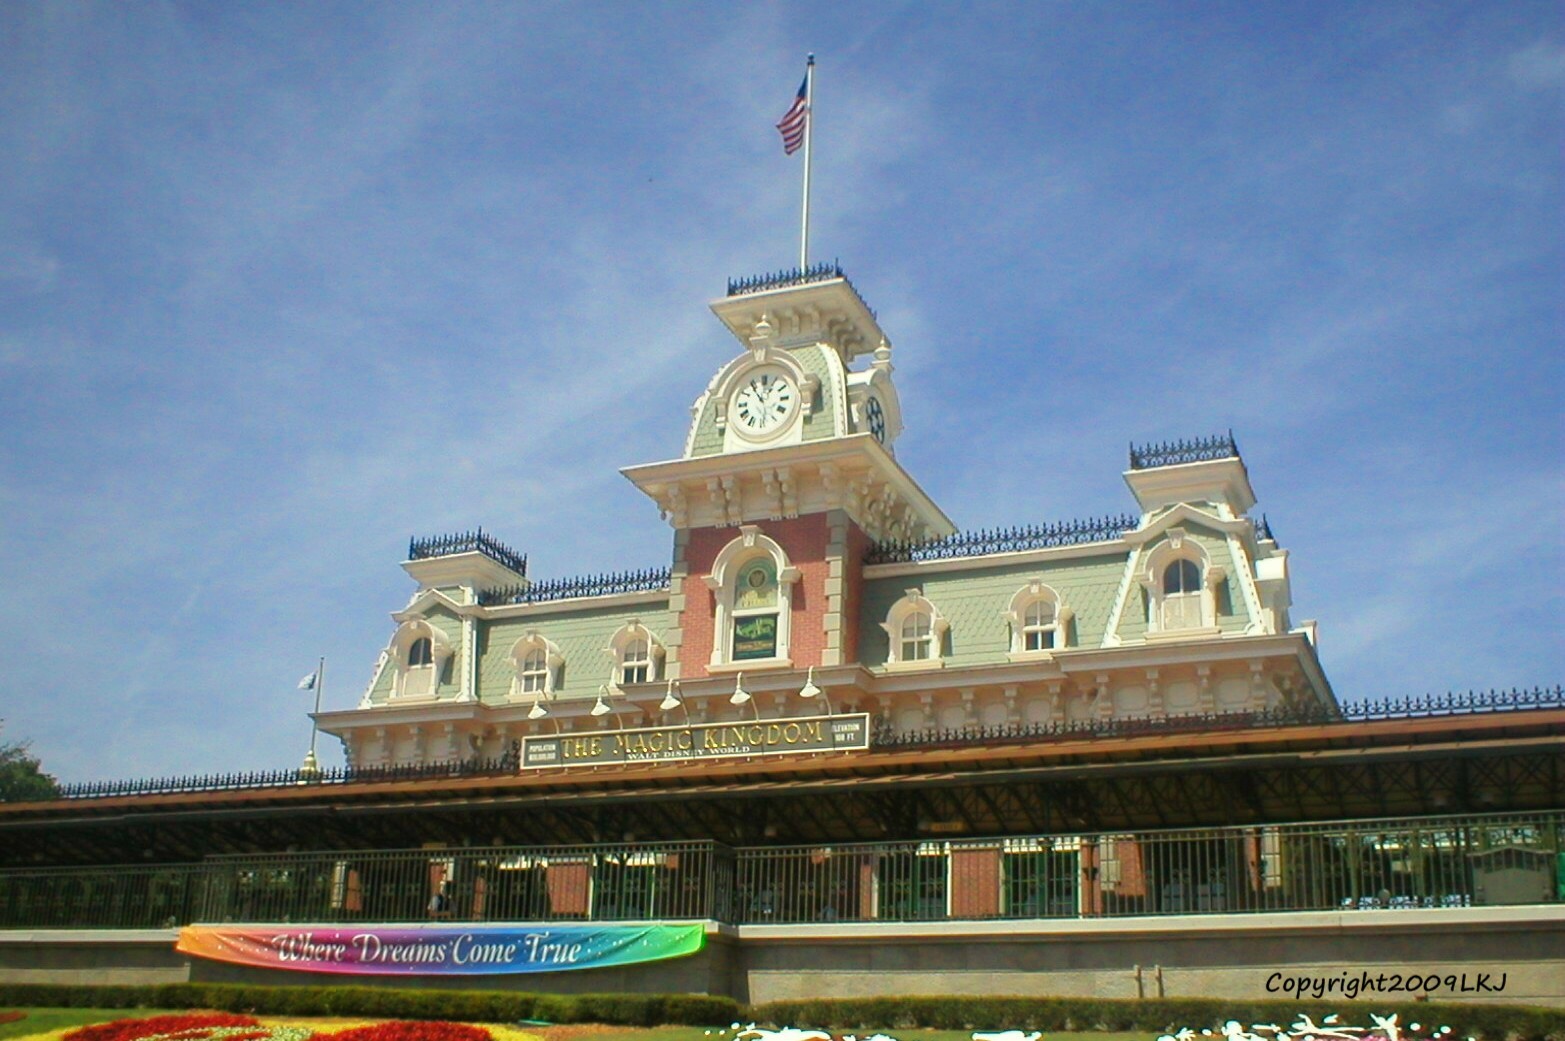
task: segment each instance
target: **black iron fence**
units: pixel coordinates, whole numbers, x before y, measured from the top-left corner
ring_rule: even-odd
[[[1240,452],[1231,430],[1223,434],[1202,438],[1185,439],[1168,442],[1141,445],[1131,444],[1129,450],[1130,469],[1137,470],[1239,457]]]
[[[963,558],[1110,541],[1137,527],[1138,518],[1125,514],[1091,519],[958,532],[949,536],[925,541],[888,541],[875,544],[864,558],[867,565]]]
[[[740,922],[1073,918],[1326,910],[1419,909],[1558,902],[1562,897],[1560,816],[1545,815],[1295,825],[803,847],[738,851],[735,909]]]
[[[198,912],[203,921],[248,922],[406,922],[436,920],[497,921],[728,919],[733,851],[712,842],[564,847],[496,847],[443,850],[358,851],[212,857],[201,866],[207,880]]]
[[[253,771],[124,780],[86,782],[60,785],[55,798],[82,799],[161,794],[192,793],[318,785],[429,780],[502,775],[515,772],[519,763],[519,750],[513,741],[512,751],[497,757],[475,757],[436,763],[356,767],[345,765],[326,768]]]
[[[415,560],[439,557],[471,552],[478,552],[500,564],[518,575],[525,577],[527,570],[527,556],[516,552],[485,533],[480,526],[476,531],[421,538],[414,537],[409,540],[409,560]]]
[[[496,589],[479,591],[477,602],[483,606],[548,602],[560,600],[611,595],[632,592],[666,590],[670,588],[671,569],[662,567],[584,576],[574,576],[529,583],[520,583]]]
[[[195,921],[206,900],[206,887],[214,880],[206,864],[177,864],[169,865],[124,865],[107,868],[82,868],[0,871],[0,928],[167,928]]]
[[[640,921],[707,919],[741,924],[862,921],[1083,918],[1333,910],[1347,912],[1548,904],[1565,900],[1564,814],[1539,813],[926,841],[732,849],[714,842],[322,852],[212,857],[198,864],[0,872],[0,928],[149,928],[201,922]]]
[[[732,297],[793,287],[837,279],[843,280],[873,318],[876,312],[869,307],[862,295],[846,276],[839,261],[821,262],[813,265],[757,275],[728,279],[726,296]]]
[[[728,279],[726,296],[735,296],[796,286],[845,277],[839,261],[817,263],[803,268],[796,268],[750,276]]]

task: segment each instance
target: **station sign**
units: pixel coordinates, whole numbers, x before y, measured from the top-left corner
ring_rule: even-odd
[[[869,717],[868,713],[589,732],[523,737],[521,764],[522,768],[545,768],[798,754],[868,749],[869,745]]]

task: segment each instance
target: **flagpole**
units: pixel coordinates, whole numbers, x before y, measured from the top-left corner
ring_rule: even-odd
[[[324,679],[324,655],[319,660],[315,676],[314,686],[316,695],[314,711],[312,715],[312,730],[309,751],[306,757],[301,773],[314,775],[319,773],[319,767],[316,753],[318,730],[318,722],[315,717],[319,714],[321,705]]]
[[[799,267],[802,274],[808,267],[807,257],[808,253],[812,138],[814,121],[813,110],[813,80],[815,64],[815,55],[810,53],[807,60],[806,85],[806,105],[803,168],[804,166],[802,221],[800,261]]]

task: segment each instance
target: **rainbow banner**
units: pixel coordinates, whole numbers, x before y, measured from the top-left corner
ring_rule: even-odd
[[[263,927],[189,926],[181,929],[175,950],[188,955],[249,966],[296,971],[353,974],[406,975],[502,974],[563,971],[624,965],[684,956],[704,948],[705,926],[698,924],[529,925],[398,927],[366,926],[267,926]]]

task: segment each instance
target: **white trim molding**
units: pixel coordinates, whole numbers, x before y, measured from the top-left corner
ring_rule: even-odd
[[[626,681],[623,671],[627,666],[644,665],[647,671],[645,678],[629,682],[650,683],[660,681],[664,676],[663,664],[666,654],[666,650],[661,640],[637,618],[632,620],[614,633],[604,651],[610,662],[609,687],[616,688],[625,685]],[[626,660],[626,654],[638,641],[646,644],[646,657],[644,661],[631,662]]]
[[[1010,628],[1010,648],[1009,659],[1013,661],[1026,661],[1052,658],[1054,653],[1070,646],[1070,628],[1075,612],[1064,603],[1059,593],[1040,579],[1034,579],[1015,593],[1002,615]],[[1052,606],[1051,621],[1040,626],[1028,627],[1027,616],[1032,607],[1040,604],[1048,604]],[[1049,633],[1052,637],[1050,646],[1042,648],[1027,648],[1027,637],[1032,631]]]
[[[406,620],[398,627],[386,649],[395,672],[390,693],[391,698],[433,698],[437,695],[439,684],[447,662],[454,656],[455,650],[446,634],[422,618]],[[430,640],[431,660],[429,665],[409,665],[409,656],[414,644],[422,639]],[[410,681],[423,678],[417,674],[429,669],[427,690],[409,690],[410,686],[419,686]]]
[[[906,589],[904,596],[893,604],[881,626],[888,636],[888,655],[885,667],[889,672],[943,668],[945,639],[950,627],[949,622],[918,587]],[[908,638],[903,631],[906,624],[921,614],[928,622],[920,627],[921,631]],[[908,645],[923,644],[924,657],[909,656],[905,653]]]
[[[560,676],[565,660],[558,646],[535,630],[529,630],[513,644],[509,656],[512,665],[513,675],[510,687],[511,698],[523,698],[529,695],[551,696],[560,687]],[[526,689],[526,676],[530,673],[536,675],[539,670],[527,668],[529,657],[542,653],[542,687],[531,690]]]
[[[1145,564],[1139,577],[1148,599],[1147,638],[1168,635],[1211,635],[1218,629],[1216,591],[1228,575],[1221,565],[1213,563],[1206,549],[1179,527],[1166,528],[1166,539],[1146,553]],[[1168,569],[1183,561],[1191,562],[1199,572],[1199,589],[1178,595],[1193,596],[1198,605],[1196,618],[1188,618],[1181,624],[1171,625],[1166,617],[1165,577]]]

